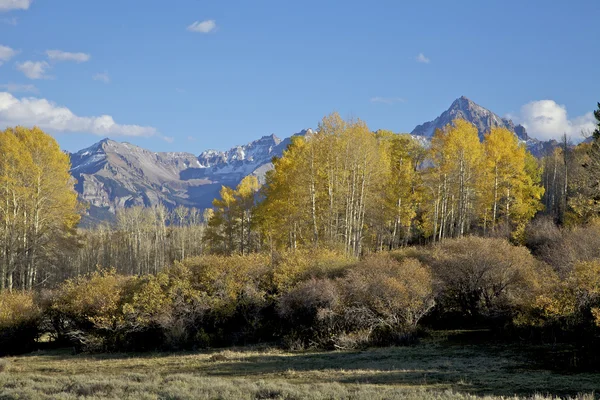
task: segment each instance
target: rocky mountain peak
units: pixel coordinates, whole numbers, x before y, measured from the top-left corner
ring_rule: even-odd
[[[525,128],[520,125],[515,126],[511,120],[504,119],[491,111],[479,105],[465,96],[461,97],[453,101],[450,107],[434,120],[415,127],[411,134],[428,138],[432,137],[436,129],[442,129],[456,119],[463,119],[473,123],[477,128],[481,140],[485,134],[495,127],[503,127],[513,132],[523,141],[527,141],[528,137]]]

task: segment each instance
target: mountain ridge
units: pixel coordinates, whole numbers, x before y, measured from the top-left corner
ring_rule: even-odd
[[[208,149],[197,155],[187,152],[154,152],[126,142],[119,142],[106,138],[88,147],[70,155],[72,164],[71,173],[77,181],[76,189],[81,199],[88,203],[90,207],[84,222],[91,225],[99,221],[113,219],[118,209],[134,206],[149,206],[163,204],[170,208],[180,205],[199,208],[210,208],[222,185],[235,186],[246,176],[255,175],[264,184],[266,172],[273,168],[272,158],[281,156],[291,141],[291,136],[312,134],[312,129],[305,129],[282,140],[272,133],[244,145],[238,145],[224,151]],[[452,102],[450,107],[433,120],[416,126],[410,134],[424,145],[428,144],[436,129],[442,129],[456,118],[466,119],[477,127],[480,138],[493,127],[503,127],[514,133],[534,155],[539,157],[557,145],[556,141],[544,142],[530,137],[523,126],[514,124],[512,120],[501,117],[464,96]]]
[[[78,182],[75,187],[81,199],[90,205],[86,221],[111,220],[118,209],[134,206],[149,206],[163,204],[171,208],[181,205],[200,208],[210,207],[213,199],[217,196],[222,185],[235,186],[247,175],[254,175],[263,183],[267,171],[272,168],[271,160],[275,156],[281,156],[291,139],[280,139],[274,135],[269,135],[242,146],[236,146],[226,151],[208,150],[197,156],[186,152],[154,152],[126,142],[119,142],[106,138],[77,152],[70,154],[72,164],[71,173]],[[303,130],[295,135],[304,135],[313,131]]]

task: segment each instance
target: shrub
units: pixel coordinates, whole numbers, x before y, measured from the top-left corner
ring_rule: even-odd
[[[313,249],[311,250],[302,250],[290,251],[278,254],[274,257],[273,264],[273,284],[274,290],[278,293],[284,293],[292,288],[301,281],[305,281],[311,278],[333,278],[342,276],[347,269],[356,263],[356,260],[342,253],[325,249]]]
[[[280,297],[278,305],[278,313],[291,328],[289,334],[293,338],[300,340],[305,345],[312,343],[321,347],[327,347],[332,336],[337,333],[336,318],[341,305],[339,292],[335,282],[329,279],[312,279],[301,283]],[[287,341],[294,342],[287,337]]]
[[[415,259],[406,259],[400,262],[386,254],[370,255],[363,261],[347,269],[345,277],[335,279],[325,278],[313,278],[299,283],[280,297],[278,305],[279,315],[292,327],[286,340],[296,347],[348,348],[358,348],[370,345],[404,344],[408,342],[407,337],[412,337],[418,322],[433,306],[432,277],[428,268]]]
[[[12,292],[2,292],[0,295],[0,355],[20,353],[30,351],[34,348],[36,339],[39,335],[39,327],[41,320],[41,310],[35,301],[32,293]]]
[[[533,257],[526,248],[512,245],[507,240],[495,238],[465,237],[466,238],[446,240],[434,249],[432,268],[438,283],[437,294],[443,312],[457,313],[471,322],[480,322],[496,318],[506,319],[511,317],[517,309],[531,303],[541,288],[540,278],[551,271]]]
[[[204,256],[185,260],[177,267],[188,270],[190,285],[198,294],[194,302],[203,311],[202,321],[197,321],[197,325],[202,325],[205,332],[212,336],[213,344],[220,345],[257,340],[269,334],[266,330],[265,317],[264,313],[269,309],[272,301],[268,293],[272,291],[270,272],[270,257],[262,254],[242,255],[229,256]]]
[[[378,254],[369,257],[350,270],[345,280],[345,291],[348,305],[352,307],[365,307],[369,310],[385,325],[393,327],[401,327],[415,328],[420,319],[434,307],[432,275],[430,269],[417,260],[412,258],[404,259],[401,263],[387,254]]]
[[[78,325],[82,327],[92,327],[99,330],[112,330],[121,322],[122,314],[120,309],[121,301],[121,296],[127,284],[132,278],[117,275],[115,271],[110,271],[100,271],[65,282],[57,291],[53,307],[58,312],[64,316],[69,318]]]
[[[572,228],[565,228],[560,231],[560,237],[556,232],[546,235],[550,236],[545,244],[534,247],[536,256],[550,265],[564,278],[568,276],[577,262],[585,261],[592,261],[600,258],[600,220],[593,220],[586,225]]]
[[[600,368],[600,260],[576,263],[566,278],[555,275],[548,279],[547,289],[538,295],[528,311],[519,318],[517,326],[518,330],[528,332],[548,341],[557,342],[569,342],[574,349],[568,362],[580,368]]]
[[[562,239],[562,235],[561,231],[550,216],[540,216],[528,223],[525,229],[525,244],[531,251],[535,255],[543,255],[548,253],[549,249],[558,244]]]
[[[567,278],[560,280],[554,279],[552,290],[537,296],[535,306],[546,320],[561,319],[572,327],[580,326],[600,328],[600,259],[589,262],[580,262],[576,264]]]
[[[67,281],[60,286],[56,292],[50,312],[56,321],[57,336],[68,341],[77,340],[73,344],[77,347],[90,345],[103,344],[98,348],[87,347],[90,350],[105,350],[117,347],[122,334],[125,323],[122,310],[122,302],[123,294],[127,289],[127,285],[134,282],[136,278],[117,275],[114,270],[102,270]]]

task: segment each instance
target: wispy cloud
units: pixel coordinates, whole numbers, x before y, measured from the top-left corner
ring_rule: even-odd
[[[97,73],[92,76],[92,79],[96,81],[100,81],[106,84],[110,83],[111,80],[109,74],[106,72],[102,73]]]
[[[558,139],[565,133],[575,141],[583,139],[582,133],[590,134],[595,129],[596,125],[595,119],[592,112],[573,118],[569,117],[566,106],[558,104],[553,100],[539,100],[528,103],[522,106],[520,112],[515,115],[507,115],[507,117],[513,119],[514,122],[522,124],[527,130],[529,135],[541,140]]]
[[[14,10],[27,10],[33,1],[34,0],[0,0],[0,12],[4,12]]]
[[[34,85],[28,84],[20,84],[9,83],[5,84],[0,84],[0,89],[8,92],[15,93],[37,93],[38,89]]]
[[[404,103],[407,101],[403,98],[399,97],[383,97],[378,96],[370,98],[370,102],[373,103],[391,104],[400,103]]]
[[[17,98],[7,92],[0,92],[0,128],[19,125],[30,126],[38,126],[43,129],[53,132],[66,132],[89,133],[101,136],[121,136],[140,137],[161,136],[155,128],[147,126],[117,124],[111,115],[81,117],[76,115],[66,107],[57,105],[51,101],[41,98]]]
[[[26,62],[16,64],[16,68],[20,71],[27,77],[30,79],[46,79],[51,78],[46,75],[46,71],[51,67],[46,61],[39,62],[29,61],[24,61]]]
[[[193,23],[187,27],[187,30],[191,32],[204,33],[209,33],[215,30],[216,28],[216,24],[215,20],[207,20],[203,21],[197,21]]]
[[[51,61],[72,61],[78,63],[86,62],[90,60],[91,56],[89,54],[80,52],[75,53],[73,52],[67,52],[59,50],[47,50],[46,53],[48,57]]]
[[[9,61],[12,58],[18,53],[17,51],[7,46],[0,45],[0,65],[1,65],[5,62]]]
[[[416,61],[420,63],[424,63],[426,64],[430,63],[430,59],[423,54],[424,53],[419,53],[416,58]]]
[[[1,22],[5,24],[13,26],[17,26],[18,22],[18,20],[16,17],[13,17],[9,18],[5,18],[1,19]]]

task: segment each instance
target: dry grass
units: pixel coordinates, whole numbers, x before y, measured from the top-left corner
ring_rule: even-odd
[[[566,375],[536,368],[524,358],[520,350],[506,347],[449,345],[430,343],[414,347],[371,349],[366,351],[344,352],[313,352],[291,353],[273,349],[243,348],[214,352],[130,355],[72,355],[67,352],[41,352],[26,356],[5,359],[5,370],[0,376],[0,399],[66,399],[83,398],[106,399],[398,399],[470,399],[482,397],[490,399],[519,397],[540,399],[555,396],[594,399],[594,392],[600,392],[600,374],[587,373]]]

